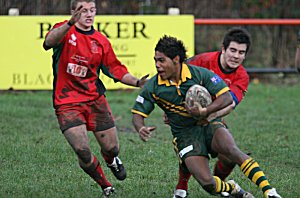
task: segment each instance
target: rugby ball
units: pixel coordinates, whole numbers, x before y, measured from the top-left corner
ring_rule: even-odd
[[[185,97],[186,103],[190,106],[192,106],[191,102],[191,98],[194,102],[196,102],[202,106],[203,107],[207,107],[210,103],[211,105],[212,100],[211,96],[207,89],[201,85],[195,84],[196,85],[192,85],[188,90],[186,94],[186,99]]]

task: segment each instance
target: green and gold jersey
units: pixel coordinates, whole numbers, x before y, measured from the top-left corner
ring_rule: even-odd
[[[141,92],[137,97],[134,106],[131,111],[134,113],[142,115],[144,117],[148,117],[150,113],[154,110],[156,103],[167,115],[169,120],[173,135],[183,132],[183,129],[196,125],[197,122],[198,121],[188,114],[184,106],[185,96],[188,90],[192,85],[197,84],[204,86],[210,93],[213,97],[217,97],[225,92],[229,90],[226,84],[219,76],[208,70],[204,68],[183,64],[181,72],[181,79],[178,84],[175,83],[168,80],[163,80],[157,74],[148,80]]]

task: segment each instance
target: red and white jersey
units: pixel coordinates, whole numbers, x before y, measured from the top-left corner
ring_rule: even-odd
[[[236,104],[236,105],[240,103],[244,96],[247,91],[249,83],[249,77],[243,65],[241,65],[234,70],[230,72],[227,72],[223,70],[221,66],[220,59],[221,51],[218,51],[214,52],[208,52],[197,55],[187,60],[187,63],[192,65],[199,66],[206,68],[210,70],[215,73],[223,79],[229,87],[231,91],[231,93]]]
[[[94,100],[105,92],[105,88],[102,82],[99,78],[100,70],[106,75],[116,81],[120,81],[125,74],[129,72],[127,69],[117,58],[108,39],[102,34],[93,28],[89,31],[82,31],[74,26],[73,25],[57,46],[53,47],[53,73],[54,77],[53,88],[53,94],[54,106],[71,103],[90,101]],[[68,21],[62,22],[54,25],[53,29],[57,28]],[[44,48],[48,51],[49,47],[44,44]]]

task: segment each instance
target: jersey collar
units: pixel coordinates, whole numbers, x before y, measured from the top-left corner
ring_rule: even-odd
[[[178,84],[179,85],[183,82],[187,81],[187,79],[191,79],[191,73],[188,67],[184,62],[182,65],[181,74],[181,78]],[[158,74],[158,85],[163,85],[170,86],[172,85],[169,80],[165,80],[161,79],[161,78]]]
[[[91,26],[91,30],[87,31],[84,31],[80,29],[75,26],[76,31],[82,34],[88,35],[92,35],[95,31],[95,30],[93,26]]]

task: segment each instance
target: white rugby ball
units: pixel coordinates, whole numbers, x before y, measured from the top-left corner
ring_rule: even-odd
[[[200,85],[196,84],[192,86],[188,89],[188,90],[186,94],[186,98],[185,99],[189,106],[190,104],[188,103],[192,100],[191,99],[195,102],[196,102],[202,106],[203,107],[207,107],[210,103],[211,105],[212,100],[211,96],[207,89]]]

